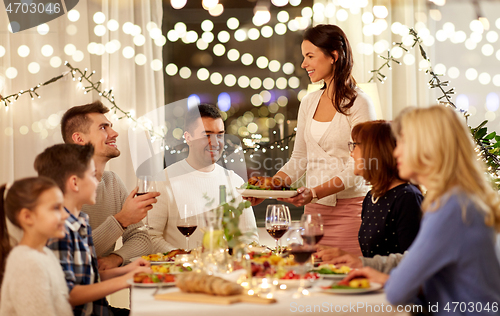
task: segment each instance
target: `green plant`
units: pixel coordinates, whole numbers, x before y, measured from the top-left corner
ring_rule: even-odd
[[[495,131],[488,133],[486,125],[489,121],[485,120],[481,124],[474,128],[470,128],[472,134],[474,138],[477,145],[477,149],[478,155],[483,161],[486,164],[488,172],[491,176],[493,183],[497,188],[500,192],[500,135],[497,135]]]
[[[243,234],[239,228],[239,219],[242,214],[243,210],[251,206],[251,203],[248,201],[244,201],[240,202],[237,206],[234,206],[237,200],[233,199],[229,203],[225,203],[220,206],[223,207],[223,214],[222,223],[224,230],[224,234],[228,243],[228,248],[234,248],[241,242],[239,238],[243,236]]]

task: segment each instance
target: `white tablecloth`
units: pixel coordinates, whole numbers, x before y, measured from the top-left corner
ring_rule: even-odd
[[[155,289],[133,287],[131,294],[131,316],[181,315],[186,316],[217,316],[228,315],[235,316],[258,315],[262,316],[271,315],[323,314],[328,313],[334,313],[338,315],[402,315],[407,316],[411,314],[405,311],[405,306],[393,306],[388,303],[382,290],[370,293],[354,295],[338,295],[321,293],[318,287],[310,289],[310,296],[299,299],[292,299],[294,289],[286,290],[279,290],[275,295],[277,303],[264,305],[260,304],[238,303],[230,305],[219,305],[199,303],[192,303],[155,300],[152,295]],[[171,291],[178,291],[177,288],[161,289],[158,293],[165,293]],[[412,307],[406,305],[407,311]]]

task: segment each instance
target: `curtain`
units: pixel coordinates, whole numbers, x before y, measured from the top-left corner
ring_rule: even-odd
[[[63,64],[66,59],[74,67],[97,72],[90,77],[95,81],[103,78],[102,89],[112,88],[116,104],[125,111],[133,111],[135,118],[164,105],[163,80],[163,66],[157,64],[162,60],[162,45],[156,45],[150,30],[161,27],[163,13],[161,0],[113,0],[93,1],[79,1],[72,12],[49,22],[45,25],[13,34],[8,29],[8,18],[5,10],[0,10],[0,94],[5,96],[25,90],[65,73],[70,69]],[[34,158],[47,147],[61,142],[60,121],[62,114],[70,107],[100,100],[108,107],[113,106],[95,91],[85,94],[78,82],[73,80],[70,74],[66,74],[61,80],[37,89],[40,99],[35,96],[33,101],[29,94],[21,95],[16,102],[5,108],[0,101],[0,183],[11,182],[16,179],[36,175],[33,166]],[[107,168],[117,173],[124,181],[128,188],[135,186],[135,177],[130,158],[127,134],[128,126],[134,123],[127,119],[117,120],[122,114],[110,112],[108,116],[119,134],[117,141],[121,156],[109,162]],[[140,31],[144,37],[142,46],[140,37],[134,44],[134,37]],[[104,34],[97,36],[94,31],[102,31],[102,27],[95,28],[100,24],[104,27]],[[135,26],[133,36],[125,26]],[[104,13],[96,16],[97,23],[93,16],[98,12]],[[30,52],[26,57],[26,46]]]

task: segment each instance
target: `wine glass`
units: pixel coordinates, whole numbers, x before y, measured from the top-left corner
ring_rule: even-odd
[[[144,195],[145,194],[151,192],[156,192],[156,184],[152,176],[149,176],[139,175],[137,181],[138,190],[136,196]],[[143,230],[147,230],[145,231],[152,229],[152,228],[149,224],[148,220],[148,216],[146,213],[145,222],[147,223],[138,229]]]
[[[300,265],[300,285],[297,292],[293,294],[293,298],[299,298],[310,293],[305,288],[305,277],[306,271],[305,264],[310,258],[313,253],[316,252],[314,245],[323,237],[323,225],[321,217],[318,217],[314,215],[304,214],[301,219],[300,226],[295,228],[296,233],[300,233],[301,239],[298,243],[296,238],[292,244],[290,253],[294,256],[294,261]]]
[[[291,219],[289,210],[287,206],[283,205],[268,205],[266,211],[266,221],[265,223],[267,232],[276,240],[276,254],[279,250],[278,242],[281,237],[287,232],[290,226]]]
[[[314,246],[319,243],[319,241],[323,238],[324,234],[323,225],[323,220],[320,214],[303,214],[301,217],[301,225],[302,229],[301,233],[304,243],[310,246]]]
[[[198,217],[194,208],[188,205],[184,205],[182,209],[179,212],[179,216],[176,223],[178,230],[185,236],[186,240],[186,251],[190,250],[189,249],[189,238],[196,230],[198,226]]]

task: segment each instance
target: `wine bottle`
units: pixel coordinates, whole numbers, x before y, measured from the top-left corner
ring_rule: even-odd
[[[226,203],[226,186],[224,185],[220,185],[219,188],[219,205],[222,205]]]

